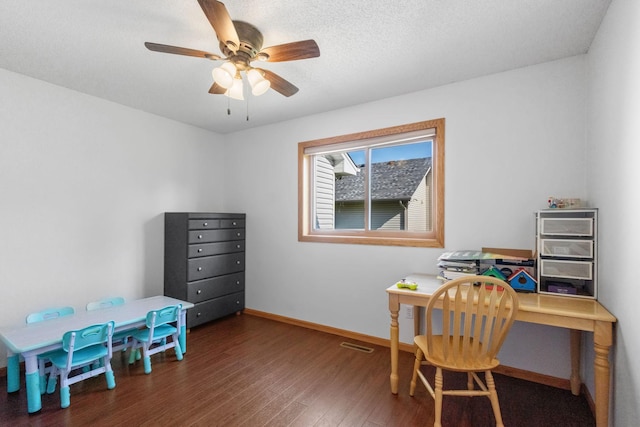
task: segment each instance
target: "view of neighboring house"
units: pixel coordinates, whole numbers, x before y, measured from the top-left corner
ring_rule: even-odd
[[[430,217],[432,200],[431,191],[432,187],[431,158],[417,158],[419,159],[399,160],[371,164],[371,230],[382,230],[430,231],[432,222]],[[365,179],[367,168],[362,165],[356,166],[347,154],[316,156],[316,228],[321,229],[364,229]]]

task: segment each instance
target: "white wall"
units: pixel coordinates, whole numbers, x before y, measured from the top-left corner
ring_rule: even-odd
[[[223,148],[220,136],[0,69],[0,225],[0,325],[24,322],[27,312],[59,305],[70,305],[83,310],[86,302],[110,295],[121,295],[130,299],[163,293],[163,211],[220,210],[225,177],[218,165],[222,162]],[[0,366],[6,366],[6,350],[0,343]]]
[[[638,188],[640,181],[640,126],[640,25],[640,3],[636,0],[614,0],[611,5],[588,54],[589,84],[588,142],[589,146],[588,187],[590,196],[600,209],[600,256],[599,271],[603,284],[599,299],[618,319],[615,339],[612,411],[614,426],[640,426],[640,370],[637,365],[640,352],[640,335],[638,331],[640,312],[636,298],[639,289],[637,271],[640,236],[640,192]],[[593,355],[591,350],[588,354],[593,361]]]
[[[229,135],[227,151],[227,176],[233,176],[226,199],[229,210],[247,212],[247,307],[259,310],[384,338],[389,336],[389,318],[385,288],[410,272],[436,273],[436,260],[444,249],[388,247],[297,242],[297,142],[442,117],[446,118],[445,179],[446,218],[445,229],[446,249],[478,249],[483,246],[534,249],[534,211],[544,207],[549,196],[586,198],[585,116],[586,88],[585,57],[579,56],[482,78]],[[504,364],[560,377],[569,376],[568,332],[557,328],[517,324],[500,357]],[[401,320],[401,341],[412,342],[410,321]]]

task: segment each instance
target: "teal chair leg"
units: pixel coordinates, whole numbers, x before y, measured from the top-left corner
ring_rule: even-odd
[[[115,377],[113,371],[106,371],[105,374],[107,382],[108,389],[112,389],[115,388],[116,384],[115,381]]]
[[[152,370],[151,365],[150,356],[145,356],[143,359],[144,364],[144,368],[145,374],[147,374],[151,373]]]
[[[40,394],[44,394],[47,388],[47,376],[45,375],[41,375],[39,376],[40,382]]]
[[[129,364],[133,364],[134,363],[136,359],[136,355],[137,349],[133,348],[132,348],[130,352],[129,359]]]
[[[182,359],[183,361],[183,354],[179,343],[177,341],[176,344],[174,348],[177,360],[181,361]]]
[[[47,388],[46,390],[47,394],[53,394],[55,391],[57,384],[57,375],[54,374],[56,373],[53,373],[49,375],[49,379],[47,384]]]
[[[69,386],[65,386],[67,387],[61,387],[60,391],[61,403],[61,408],[65,408],[69,407],[70,403],[70,391]]]
[[[7,392],[12,393],[18,391],[20,388],[20,376],[19,359],[19,355],[15,354],[7,358]]]

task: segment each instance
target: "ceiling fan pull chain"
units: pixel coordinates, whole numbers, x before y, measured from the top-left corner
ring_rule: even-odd
[[[250,96],[247,96],[246,111],[246,121],[249,121],[249,100]]]
[[[227,97],[228,106],[227,107],[227,114],[230,115],[231,115],[230,104],[230,99],[231,98]]]

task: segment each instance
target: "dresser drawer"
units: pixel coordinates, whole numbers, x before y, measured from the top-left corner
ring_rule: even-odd
[[[244,291],[245,283],[244,276],[244,272],[227,275],[187,283],[187,301],[197,303],[221,296]]]
[[[188,221],[188,228],[189,230],[212,229],[216,229],[220,228],[220,224],[221,220],[217,219],[193,219]]]
[[[245,229],[218,229],[216,230],[193,230],[189,231],[188,243],[191,244],[223,241],[240,240],[244,240],[245,236]]]
[[[541,276],[588,280],[592,280],[593,264],[590,262],[557,260],[543,259],[541,260],[540,273]]]
[[[188,264],[187,279],[189,282],[222,275],[243,271],[245,267],[245,252],[229,254],[198,258],[188,260]]]
[[[201,257],[237,252],[241,252],[245,250],[245,240],[240,241],[231,241],[214,243],[198,244],[189,245],[188,252],[188,257],[191,258]]]
[[[594,245],[592,240],[580,240],[558,239],[541,239],[541,245],[540,252],[542,256],[552,256],[572,258],[593,258],[594,253],[593,252]]]
[[[237,219],[224,219],[220,220],[220,228],[245,228],[245,220]]]
[[[195,304],[194,307],[187,311],[187,327],[194,327],[206,322],[243,310],[245,305],[244,292],[241,292],[233,294],[227,295],[200,303]]]

